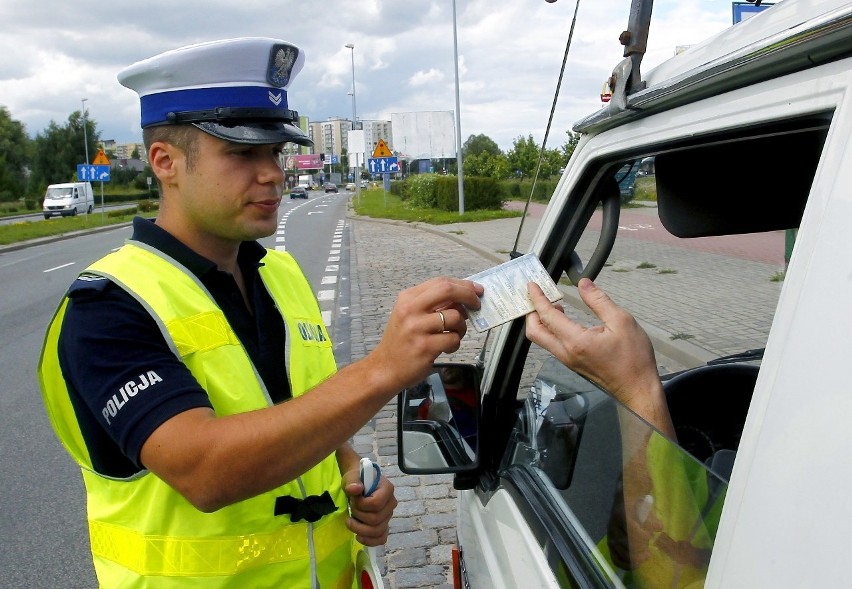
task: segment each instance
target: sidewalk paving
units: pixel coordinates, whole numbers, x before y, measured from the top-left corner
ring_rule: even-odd
[[[701,364],[712,358],[764,346],[782,283],[770,281],[773,274],[783,269],[774,263],[757,262],[711,252],[646,241],[618,239],[609,260],[614,263],[604,268],[596,280],[617,302],[628,307],[652,338],[660,366],[669,372]],[[436,275],[464,277],[509,259],[521,218],[438,226],[350,217],[351,238],[350,303],[352,361],[357,360],[375,347],[398,292]],[[385,475],[394,483],[399,504],[395,512],[387,545],[378,551],[387,589],[418,587],[451,588],[451,547],[455,543],[456,495],[450,475],[411,476],[402,474],[397,467],[396,428],[396,400],[387,404],[354,439],[355,449],[379,462]],[[470,328],[461,349],[449,359],[471,362],[483,344],[484,337]],[[731,311],[724,318],[697,314],[689,301],[709,297]],[[565,302],[580,321],[594,321],[572,287],[564,286]],[[528,215],[517,249],[527,252],[539,220]],[[582,240],[579,254],[587,260],[595,241]],[[672,272],[659,272],[639,269],[643,262]]]

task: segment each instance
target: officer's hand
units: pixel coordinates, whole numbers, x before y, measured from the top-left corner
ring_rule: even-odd
[[[355,534],[358,541],[366,546],[377,546],[385,544],[388,538],[389,524],[393,511],[397,505],[397,501],[394,496],[394,485],[383,476],[380,481],[378,486],[371,496],[367,497],[363,496],[364,487],[360,480],[360,473],[358,469],[347,471],[343,476],[344,493],[349,497],[351,516],[346,522],[347,528]]]
[[[390,314],[382,339],[368,358],[375,364],[375,377],[385,379],[384,386],[389,390],[397,391],[425,379],[431,371],[433,362],[442,353],[452,353],[459,349],[461,339],[466,332],[466,313],[464,307],[479,309],[483,287],[470,281],[443,277],[433,279],[401,292]]]

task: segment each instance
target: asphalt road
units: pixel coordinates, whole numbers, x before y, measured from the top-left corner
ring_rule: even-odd
[[[45,329],[65,289],[88,264],[120,245],[131,233],[130,227],[0,253],[0,334],[0,453],[2,512],[0,516],[0,535],[7,543],[0,552],[0,587],[77,589],[97,587],[89,551],[85,519],[85,496],[78,468],[64,451],[50,427],[42,403],[36,375],[37,364]],[[280,210],[282,220],[277,234],[260,241],[269,247],[284,247],[298,258],[315,290],[333,290],[333,297],[321,303],[335,322],[334,312],[347,278],[348,264],[328,264],[330,251],[348,252],[348,230],[344,225],[347,193],[325,195],[314,191],[308,201],[283,201]],[[337,245],[334,234],[342,234]]]

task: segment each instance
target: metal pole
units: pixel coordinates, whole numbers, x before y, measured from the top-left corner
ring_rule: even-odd
[[[87,97],[81,100],[82,104],[82,114],[83,122],[84,138],[85,158],[85,162],[88,166],[89,162],[88,148],[87,137],[87,128],[86,115],[85,102],[87,101]]]
[[[354,44],[350,43],[345,46],[351,50],[352,94],[352,130],[355,131],[357,118],[356,111],[355,77],[354,52]],[[359,205],[360,203],[360,165],[355,165],[354,179],[356,188],[356,198]],[[358,159],[358,155],[354,153],[350,153],[350,157],[354,156],[356,164],[359,164]],[[352,151],[350,141],[350,152]]]
[[[458,67],[458,50],[457,33],[456,10],[456,1],[453,0],[453,20],[454,54],[455,82],[456,147],[457,153],[457,170],[459,201],[459,214],[464,215],[463,163],[460,122],[459,72]]]

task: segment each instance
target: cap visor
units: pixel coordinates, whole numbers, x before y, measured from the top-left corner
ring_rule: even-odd
[[[279,121],[278,122],[238,123],[230,125],[212,122],[197,122],[192,124],[201,130],[215,137],[228,141],[237,143],[263,145],[290,142],[309,147],[314,144],[300,128],[291,124]]]

